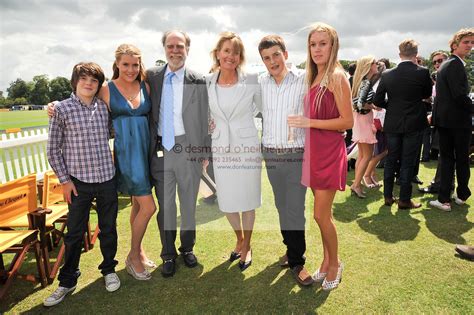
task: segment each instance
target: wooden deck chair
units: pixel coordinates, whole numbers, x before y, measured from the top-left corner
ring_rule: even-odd
[[[45,218],[47,211],[37,207],[36,184],[36,175],[34,174],[0,185],[0,220],[2,229],[0,229],[0,279],[3,284],[0,290],[0,299],[2,299],[13,282],[16,277],[35,282],[40,282],[43,288],[48,284],[45,268],[45,261],[43,256],[38,238],[38,234],[40,230],[44,230]],[[34,251],[38,274],[36,275],[23,275],[19,274],[19,270],[26,256],[29,251]],[[17,226],[9,226],[7,222],[14,222],[20,217],[26,217],[28,222],[27,229],[13,229]],[[8,268],[5,267],[3,255],[8,253],[13,253],[15,254]]]
[[[55,246],[58,246],[60,240],[63,236],[67,221],[68,207],[67,203],[63,202],[63,194],[62,187],[57,177],[53,171],[49,171],[44,174],[42,194],[42,208],[51,210],[51,214],[47,216],[46,226],[52,229],[50,235],[51,235],[52,241]],[[55,226],[59,224],[59,228]]]
[[[0,192],[2,200],[6,203],[2,208],[2,213],[0,213],[0,228],[5,228],[9,229],[18,228],[24,228],[29,227],[28,213],[36,211],[37,207],[36,185],[36,174],[31,174],[20,178],[0,185]]]
[[[67,216],[63,215],[68,213],[68,207],[66,203],[63,203],[63,196],[62,187],[57,177],[53,171],[47,171],[44,176],[44,180],[42,200],[42,207],[52,210],[52,214],[46,218],[48,218],[46,225],[54,223],[62,223],[62,224],[59,230],[55,230],[53,236],[59,236],[60,239],[63,235],[67,220]],[[98,224],[93,235],[88,222],[88,228],[84,240],[84,252],[92,249],[99,232]],[[56,240],[55,245],[57,245],[59,240]]]

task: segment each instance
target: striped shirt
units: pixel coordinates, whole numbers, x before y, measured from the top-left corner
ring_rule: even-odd
[[[108,141],[110,137],[110,126],[108,108],[102,100],[94,98],[90,106],[84,104],[73,92],[70,98],[58,103],[55,107],[54,116],[50,119],[47,149],[48,161],[62,184],[71,180],[70,175],[83,182],[90,183],[101,183],[110,180],[116,174]]]
[[[301,128],[294,128],[294,141],[289,143],[288,138],[289,128],[287,122],[288,115],[303,114],[303,102],[304,96],[307,91],[304,72],[298,73],[290,69],[284,79],[278,85],[274,79],[268,72],[260,76],[260,82],[262,94],[262,100],[263,130],[262,143],[264,147],[273,148],[304,148],[305,129]]]

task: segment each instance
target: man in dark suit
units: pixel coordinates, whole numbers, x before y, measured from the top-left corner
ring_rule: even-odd
[[[434,124],[439,133],[440,156],[443,162],[441,166],[441,181],[438,199],[430,201],[430,205],[445,211],[451,211],[451,198],[450,194],[453,178],[454,167],[456,167],[457,181],[456,195],[454,199],[456,204],[463,205],[471,193],[468,186],[470,177],[469,158],[469,150],[471,134],[471,101],[469,97],[470,87],[467,76],[464,59],[469,55],[474,44],[474,29],[462,29],[455,34],[450,42],[451,55],[449,59],[443,63],[437,75],[436,88],[436,96],[433,116]]]
[[[386,108],[386,114],[384,128],[387,138],[388,154],[386,158],[384,172],[384,196],[386,205],[391,205],[396,201],[393,195],[394,176],[397,160],[400,160],[400,199],[398,203],[398,209],[408,209],[417,208],[422,205],[411,200],[412,190],[411,181],[413,177],[417,154],[421,145],[423,131],[428,125],[425,107],[422,100],[431,96],[432,83],[428,69],[416,65],[416,58],[418,51],[418,45],[413,39],[406,39],[399,46],[401,61],[398,66],[383,73],[374,99],[374,104],[379,107]],[[388,99],[384,98],[387,94]]]
[[[197,264],[197,259],[193,252],[196,224],[195,216],[197,196],[202,168],[200,163],[206,149],[205,145],[208,134],[208,102],[206,85],[203,76],[185,67],[185,62],[190,46],[190,38],[185,32],[173,30],[163,34],[162,41],[168,64],[147,70],[147,79],[151,89],[150,96],[152,104],[152,109],[149,115],[150,135],[150,169],[153,183],[158,200],[159,208],[157,219],[160,232],[162,247],[161,256],[163,260],[162,275],[166,277],[174,276],[176,268],[176,259],[178,255],[175,245],[177,230],[177,218],[176,191],[179,199],[181,219],[180,236],[181,244],[179,251],[183,257],[186,266],[194,268]]]
[[[435,175],[429,186],[420,188],[418,189],[422,193],[428,193],[437,194],[439,190],[440,184],[440,178],[442,161],[441,158],[438,158],[438,163]],[[431,54],[431,58],[433,66],[435,71],[432,74],[432,80],[436,81],[436,73],[439,69],[442,63],[448,59],[448,55],[442,51],[436,51]],[[431,134],[431,143],[432,149],[436,149],[436,151],[439,151],[439,143],[437,131],[434,127]],[[435,89],[433,89],[432,98],[435,99],[436,95]],[[429,121],[430,119],[433,126],[433,120],[431,119],[432,115],[429,115]]]

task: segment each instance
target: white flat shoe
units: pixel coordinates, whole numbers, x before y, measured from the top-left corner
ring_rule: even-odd
[[[136,272],[128,257],[127,258],[125,262],[127,272],[133,277],[137,280],[144,281],[149,280],[151,279],[151,275],[146,269],[142,272]]]
[[[152,269],[157,268],[157,264],[153,261],[149,259],[145,261],[144,260],[143,264],[145,268],[148,268]]]
[[[322,289],[325,291],[330,291],[336,289],[342,280],[342,272],[344,268],[342,262],[340,262],[338,269],[337,275],[335,280],[329,281],[325,280],[327,279],[325,278],[322,284]]]
[[[320,273],[319,268],[312,276],[313,281],[318,283],[322,283],[324,280],[327,274],[326,272],[321,272]]]

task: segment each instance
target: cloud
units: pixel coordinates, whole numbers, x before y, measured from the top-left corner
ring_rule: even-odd
[[[77,50],[76,48],[72,46],[60,45],[51,45],[53,46],[48,46],[46,49],[46,54],[50,55],[51,54],[60,54],[69,56],[75,54]]]
[[[385,0],[328,0],[320,1],[296,0],[292,1],[274,0],[270,2],[260,0],[228,1],[197,1],[145,0],[137,1],[113,0],[95,1],[91,0],[73,1],[48,0],[44,1],[26,0],[1,0],[0,5],[0,90],[5,91],[10,82],[19,77],[30,81],[34,75],[46,73],[52,78],[56,76],[69,77],[73,65],[79,61],[92,60],[101,65],[110,78],[115,48],[122,43],[133,43],[142,50],[145,66],[152,67],[157,59],[164,59],[164,52],[160,41],[163,32],[169,29],[177,28],[187,31],[193,39],[187,65],[206,73],[212,63],[209,54],[220,32],[230,30],[237,32],[242,38],[246,47],[248,64],[261,63],[257,48],[258,42],[264,35],[272,33],[282,34],[287,43],[290,61],[298,65],[306,59],[307,26],[316,21],[324,21],[336,28],[340,37],[341,47],[339,57],[343,59],[356,59],[369,53],[379,57],[387,57],[396,62],[398,43],[405,38],[412,37],[420,43],[420,54],[427,57],[434,50],[448,48],[447,43],[452,34],[462,27],[472,27],[474,14],[472,0],[460,0],[453,2],[442,0],[393,1]]]

